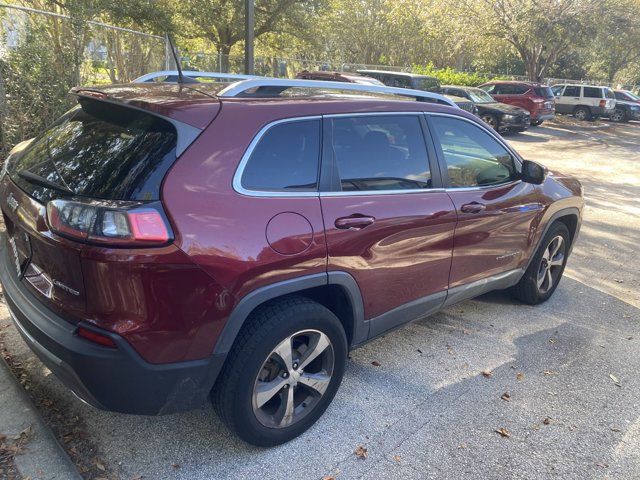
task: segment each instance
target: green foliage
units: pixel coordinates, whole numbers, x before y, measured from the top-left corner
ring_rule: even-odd
[[[476,86],[485,83],[492,79],[475,73],[470,73],[458,71],[450,67],[440,69],[436,68],[431,62],[426,65],[414,65],[412,69],[413,73],[431,76],[437,78],[442,85]]]

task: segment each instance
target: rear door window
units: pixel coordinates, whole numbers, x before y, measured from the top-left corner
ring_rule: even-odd
[[[434,129],[445,159],[450,187],[455,188],[486,186],[500,184],[517,178],[517,172],[514,160],[510,152],[493,137],[479,127],[467,121],[448,117],[432,116]]]
[[[12,179],[25,191],[40,201],[48,201],[54,192],[50,189],[31,183],[17,174],[25,171],[71,190],[77,195],[101,199],[124,200],[159,200],[162,178],[176,159],[177,133],[175,127],[168,121],[154,115],[130,108],[89,99],[81,99],[80,104],[65,115],[41,135],[20,155],[9,162],[8,171]]]
[[[371,116],[337,118],[331,119],[332,146],[336,169],[334,173],[334,190],[345,191],[411,190],[431,188],[431,178],[427,150],[419,116],[415,115]]]
[[[318,170],[320,151],[320,119],[293,121],[277,124],[269,128],[258,141],[252,152],[242,172],[241,183],[242,187],[248,190],[280,192],[303,192],[316,191],[318,184]]]

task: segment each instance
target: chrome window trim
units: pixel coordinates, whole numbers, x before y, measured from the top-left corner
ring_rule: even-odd
[[[269,130],[274,127],[283,124],[303,121],[322,120],[322,115],[312,115],[314,116],[295,117],[280,119],[269,123],[262,127],[252,140],[243,155],[235,171],[232,183],[233,189],[238,193],[246,196],[259,197],[271,197],[275,198],[286,197],[319,197],[319,191],[305,191],[307,192],[256,190],[247,189],[242,186],[242,176],[245,168],[255,148],[260,141]],[[318,152],[318,179],[320,172],[320,159],[321,149]]]
[[[329,192],[320,191],[320,197],[332,197],[355,196],[365,196],[388,195],[418,194],[431,193],[443,193],[447,190],[443,188],[433,188],[431,189],[410,189],[388,190],[377,190],[355,191]]]

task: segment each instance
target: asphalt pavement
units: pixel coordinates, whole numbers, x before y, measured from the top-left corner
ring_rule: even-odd
[[[585,185],[588,206],[581,236],[560,286],[551,300],[537,307],[525,306],[498,292],[463,303],[379,339],[351,353],[342,387],[322,419],[307,433],[288,444],[270,449],[259,449],[240,442],[224,428],[208,405],[194,411],[162,417],[129,416],[98,411],[79,402],[33,357],[10,324],[5,307],[0,307],[0,333],[12,362],[19,362],[22,380],[43,415],[88,478],[203,479],[275,479],[440,478],[453,479],[640,478],[640,294],[638,284],[640,221],[640,125],[576,124],[563,120],[506,138],[526,157],[577,175]]]

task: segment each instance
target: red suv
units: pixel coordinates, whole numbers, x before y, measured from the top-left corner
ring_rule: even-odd
[[[523,108],[530,112],[531,125],[536,126],[541,124],[546,120],[552,120],[555,116],[555,97],[550,87],[539,83],[527,82],[503,81],[494,81],[483,84],[479,87],[489,93],[499,102],[512,105]]]
[[[436,94],[423,93],[427,103],[399,98],[400,89],[354,85],[348,88],[395,94],[383,96],[331,94],[336,83],[257,79],[230,84],[140,84],[74,89],[78,104],[36,139],[19,145],[6,160],[2,174],[0,205],[6,227],[0,277],[12,318],[30,348],[79,398],[99,408],[138,414],[163,414],[200,406],[210,396],[223,421],[245,441],[264,446],[286,442],[306,430],[321,416],[339,388],[349,350],[404,324],[491,290],[511,288],[516,297],[531,305],[543,302],[554,293],[579,230],[583,206],[580,182],[524,159],[479,119]]]

